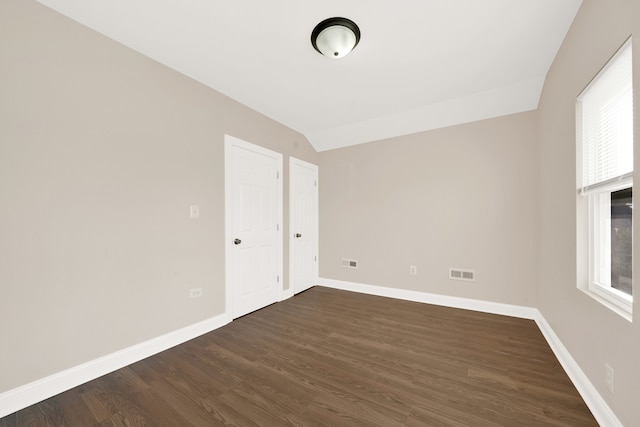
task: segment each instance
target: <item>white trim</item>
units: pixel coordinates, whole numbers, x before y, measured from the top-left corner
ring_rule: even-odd
[[[315,245],[314,250],[316,258],[315,264],[314,275],[316,279],[319,275],[319,186],[319,166],[293,157],[289,157],[289,288],[287,292],[292,297],[296,292],[293,281],[294,269],[294,254],[292,250],[294,244],[294,240],[292,227],[294,214],[294,207],[292,202],[293,186],[294,179],[292,171],[294,165],[302,167],[311,170],[315,175],[316,186],[315,195],[315,211],[314,215],[315,223]],[[307,289],[313,286],[312,282]],[[303,288],[300,292],[307,290]]]
[[[231,259],[233,234],[232,205],[232,147],[238,147],[276,159],[278,163],[277,169],[278,177],[278,217],[277,219],[279,227],[278,238],[278,247],[277,272],[279,279],[279,284],[277,300],[281,301],[286,299],[286,291],[284,291],[283,256],[284,245],[283,196],[283,156],[282,154],[257,145],[242,140],[227,134],[224,135],[225,167],[225,286],[225,303],[226,311],[233,319],[232,294],[232,266]]]
[[[633,177],[634,171],[600,182],[587,186],[578,189],[579,194],[583,196],[587,196],[592,193],[598,192],[602,192],[606,191],[611,192],[626,188],[633,186]]]
[[[104,375],[139,361],[226,325],[232,320],[228,312],[214,317],[115,352],[40,379],[0,394],[0,418],[80,385]]]
[[[597,421],[601,426],[614,427],[624,427],[623,425],[584,373],[566,348],[562,343],[542,314],[538,310],[538,315],[535,320],[540,330],[560,363],[578,391]]]
[[[632,322],[633,320],[632,312],[625,309],[621,304],[617,304],[613,302],[611,297],[607,295],[605,290],[600,290],[598,293],[597,285],[583,285],[579,283],[577,288],[596,301],[622,317],[629,322]]]
[[[232,155],[230,147],[232,138],[225,134],[224,139],[224,156],[225,160],[224,167],[225,180],[224,178],[225,215],[224,219],[225,223],[225,242],[224,246],[225,250],[225,312],[232,316],[232,309],[231,311],[232,300],[230,287],[231,279],[231,242],[233,238],[231,229],[232,227],[232,205],[231,201],[232,187],[231,171]]]
[[[279,298],[278,302],[280,302],[290,298],[294,296],[293,290],[290,286],[289,289],[284,290],[284,288],[282,291]]]
[[[321,286],[392,298],[437,305],[503,315],[534,320],[538,316],[538,311],[536,308],[484,301],[452,296],[414,291],[371,285],[321,278],[317,281]]]
[[[588,194],[588,216],[589,264],[588,268],[589,278],[586,284],[578,282],[577,287],[591,297],[627,320],[631,322],[633,314],[633,297],[611,286],[611,203],[610,198],[612,191],[631,187],[632,183],[626,181],[620,185],[613,187],[604,187]]]
[[[593,385],[555,333],[538,309],[531,307],[513,305],[414,291],[321,278],[318,281],[319,286],[345,290],[373,295],[456,308],[466,309],[527,319],[534,320],[556,357],[599,424],[604,427],[624,427],[604,399]]]

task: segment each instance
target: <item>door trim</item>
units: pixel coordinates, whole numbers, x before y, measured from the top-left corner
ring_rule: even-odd
[[[315,172],[316,180],[315,221],[314,227],[315,239],[315,245],[314,250],[317,256],[314,273],[314,281],[317,281],[319,274],[319,265],[320,261],[319,254],[319,166],[293,157],[289,157],[289,222],[288,226],[289,234],[289,286],[286,292],[289,297],[294,295],[295,291],[294,286],[294,253],[292,249],[294,244],[293,230],[294,206],[292,202],[293,186],[294,177],[293,174],[293,166],[296,165],[309,169]]]
[[[232,187],[231,183],[233,174],[232,167],[232,148],[237,147],[245,149],[253,152],[271,157],[276,158],[278,162],[278,184],[277,189],[278,203],[278,210],[277,219],[278,223],[277,244],[277,272],[279,278],[278,295],[278,300],[282,300],[284,291],[283,258],[283,231],[284,227],[283,220],[283,158],[282,154],[245,141],[227,134],[224,135],[225,181],[225,231],[224,235],[225,241],[225,312],[231,320],[233,320],[232,299],[233,294],[232,283],[233,279],[232,268],[232,260],[231,256],[233,247],[232,222],[233,209],[232,202]]]

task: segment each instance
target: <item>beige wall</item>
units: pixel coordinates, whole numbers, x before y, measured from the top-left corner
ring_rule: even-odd
[[[320,276],[326,278],[527,306],[536,306],[536,189],[537,113],[529,112],[365,144],[320,153]],[[478,278],[475,282],[451,281],[448,277],[449,267],[474,269]],[[359,260],[359,269],[342,268],[342,257]],[[418,276],[409,275],[409,265],[417,265]]]
[[[222,313],[224,309],[224,133],[285,153],[285,177],[289,154],[316,164],[318,155],[301,135],[30,0],[3,0],[0,4],[0,305],[0,392]],[[195,222],[188,216],[190,204],[200,204],[202,217]],[[188,289],[201,286],[204,297],[189,300]],[[285,231],[289,209],[285,206]],[[289,185],[285,180],[285,201]]]
[[[640,305],[636,294],[634,322],[630,323],[576,288],[577,281],[576,254],[584,251],[585,244],[576,245],[576,239],[582,235],[576,232],[576,154],[575,131],[575,98],[625,40],[634,32],[634,81],[636,105],[640,97],[640,11],[636,0],[585,0],[581,9],[547,77],[539,109],[540,125],[540,151],[539,155],[540,201],[538,212],[540,224],[539,269],[539,308],[583,370],[623,423],[629,426],[636,425],[640,419],[640,325],[638,321]],[[605,363],[609,363],[615,370],[615,395],[610,394],[605,385]],[[638,113],[640,109],[635,108],[636,142],[639,134]],[[639,250],[634,255],[634,271],[639,272]],[[636,143],[636,171],[640,170],[638,162],[640,151]],[[635,232],[635,247],[640,248],[639,233]],[[634,224],[638,224],[638,210],[634,215]]]

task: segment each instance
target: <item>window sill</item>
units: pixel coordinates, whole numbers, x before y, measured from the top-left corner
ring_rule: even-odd
[[[578,287],[580,290],[595,300],[611,310],[625,319],[630,322],[632,322],[632,311],[626,309],[626,308],[619,305],[600,295],[600,293],[596,292],[589,288],[583,287]]]

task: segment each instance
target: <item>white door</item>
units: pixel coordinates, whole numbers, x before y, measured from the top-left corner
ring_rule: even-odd
[[[282,221],[282,185],[281,181],[282,155],[227,135],[225,139],[226,218],[227,258],[227,311],[230,306],[232,318],[236,318],[276,302],[281,293],[280,278],[282,274],[282,233],[280,225]]]
[[[294,158],[290,158],[290,267],[291,287],[296,294],[309,288],[317,281],[318,275],[318,166]]]

